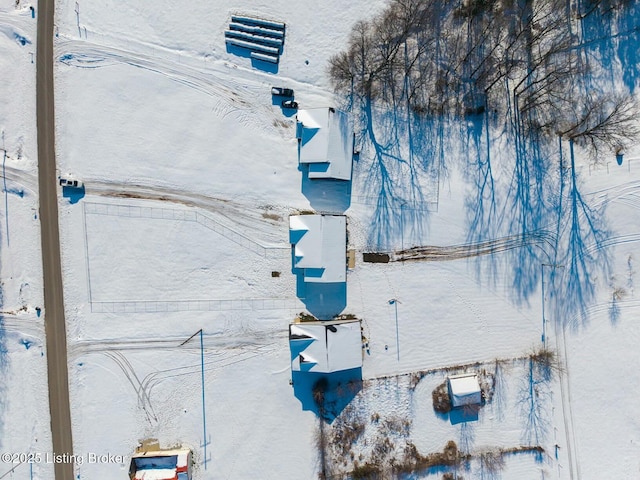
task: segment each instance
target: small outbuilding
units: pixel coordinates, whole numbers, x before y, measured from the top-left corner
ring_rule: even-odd
[[[448,388],[452,408],[461,407],[472,405],[478,405],[482,403],[482,395],[477,374],[473,373],[448,376],[447,382]]]

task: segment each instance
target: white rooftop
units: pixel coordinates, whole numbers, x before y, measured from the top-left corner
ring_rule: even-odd
[[[294,268],[304,269],[304,281],[315,283],[340,283],[346,281],[346,217],[334,215],[299,215],[290,217],[290,241],[294,246],[294,255],[293,264]]]
[[[178,466],[183,466],[187,464],[188,458],[191,453],[191,449],[181,448],[176,449],[158,450],[145,450],[139,451],[133,454],[131,458],[150,458],[159,457],[157,458],[176,456],[178,459]]]
[[[137,471],[134,477],[134,480],[175,480],[176,476],[176,469],[146,469]]]
[[[175,480],[176,476],[180,479],[184,478],[189,479],[189,464],[191,452],[189,449],[174,449],[172,450],[157,450],[139,451],[132,455],[132,462],[136,464],[134,480]],[[171,457],[176,457],[176,463],[174,468]]]
[[[480,387],[477,374],[473,373],[471,374],[467,374],[453,375],[448,377],[449,389],[453,407],[468,405],[479,404],[482,400]]]
[[[309,178],[327,178],[345,180],[351,180],[353,152],[353,129],[346,113],[332,108],[315,108],[317,109],[299,110],[297,114],[298,128],[298,134],[300,141],[300,151],[299,162],[305,164],[309,164]]]
[[[323,373],[328,373],[362,367],[362,342],[360,320],[352,320],[345,322],[308,322],[291,324],[289,328],[290,349],[295,356],[292,360],[292,371],[305,371]]]

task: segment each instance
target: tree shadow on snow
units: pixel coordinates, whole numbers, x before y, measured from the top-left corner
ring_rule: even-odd
[[[355,397],[362,388],[362,368],[356,368],[332,373],[324,373],[293,371],[292,376],[294,394],[302,404],[303,410],[311,411],[328,423],[332,423]]]
[[[442,125],[430,118],[418,115],[398,102],[392,103],[392,107],[378,108],[371,99],[364,99],[360,105],[359,120],[361,130],[357,138],[357,144],[361,145],[361,152],[354,173],[363,189],[364,198],[373,200],[374,206],[368,238],[369,248],[376,250],[406,249],[412,246],[424,244],[428,229],[429,212],[437,203],[437,193],[441,161],[444,154]]]
[[[462,421],[458,423],[460,424],[459,450],[463,453],[468,454],[472,451],[476,436],[474,423],[467,421]],[[476,413],[476,420],[477,418],[477,411]]]
[[[509,227],[509,235],[515,235],[520,241],[521,247],[508,253],[508,261],[512,268],[512,283],[519,303],[526,303],[533,293],[537,291],[541,270],[540,264],[553,264],[553,254],[558,240],[552,229],[559,214],[558,199],[552,193],[558,189],[549,171],[550,161],[549,148],[537,129],[527,128],[528,123],[534,123],[533,119],[528,119],[526,124],[518,112],[518,97],[513,100],[512,126],[509,137],[514,151],[514,170],[506,192],[504,225]]]
[[[549,171],[549,146],[545,149],[537,131],[525,128],[521,118],[517,114],[517,99],[504,98],[507,103],[512,103],[510,120],[502,124],[496,111],[486,104],[470,108],[463,118],[455,120],[460,128],[450,136],[460,141],[461,149],[460,155],[461,169],[470,188],[466,190],[464,204],[466,212],[467,242],[469,246],[495,242],[490,254],[472,259],[476,274],[484,283],[495,288],[498,279],[507,278],[511,284],[516,303],[526,303],[537,290],[542,263],[553,263],[553,253],[557,246],[557,238],[552,230],[559,213],[557,201],[557,183]],[[494,150],[501,152],[498,165],[494,166]],[[495,137],[500,139],[496,146],[492,143]]]
[[[575,15],[579,20],[580,25],[581,43],[584,47],[583,59],[587,66],[595,67],[601,75],[607,75],[611,84],[615,83],[615,74],[619,64],[622,68],[622,80],[629,91],[633,93],[637,87],[640,71],[638,48],[640,41],[640,4],[636,2],[584,2],[578,5]]]
[[[595,277],[608,277],[610,269],[610,251],[604,242],[612,235],[606,226],[604,206],[597,208],[590,205],[580,192],[580,179],[575,167],[574,143],[569,141],[569,163],[566,174],[563,172],[562,184],[564,206],[561,213],[562,220],[559,225],[561,235],[566,239],[566,248],[559,253],[558,260],[564,267],[561,273],[562,285],[555,303],[555,313],[562,326],[576,327],[588,320],[588,307],[595,299]]]
[[[502,252],[497,248],[494,254],[483,257],[475,262],[476,274],[490,285],[506,274],[510,280],[516,303],[528,304],[533,295],[537,293],[543,276],[547,288],[545,297],[551,300],[546,306],[550,318],[575,323],[576,317],[585,320],[588,306],[595,298],[594,276],[606,274],[608,270],[608,252],[601,246],[610,234],[605,227],[604,210],[590,207],[588,200],[581,195],[579,173],[575,167],[573,142],[569,142],[569,160],[567,161],[562,141],[555,147],[535,129],[526,127],[536,122],[535,118],[522,119],[518,111],[518,100],[514,97],[510,119],[500,137],[506,139],[507,152],[512,152],[511,174],[507,181],[495,179],[491,161],[491,146],[488,132],[493,122],[488,114],[468,119],[466,132],[460,134],[470,159],[467,163],[467,179],[473,188],[468,191],[465,201],[467,212],[467,239],[470,244],[501,238],[510,238],[518,246]]]
[[[624,35],[619,35],[614,43],[616,49],[616,53],[621,65],[623,65],[623,79],[630,92],[634,93],[640,77],[640,62],[638,46],[640,43],[640,4],[637,2],[627,2],[624,11],[617,18],[617,30]]]
[[[530,358],[527,362],[525,372],[525,376],[522,380],[518,393],[517,402],[521,411],[523,420],[522,443],[532,445],[540,445],[545,442],[550,428],[550,421],[549,408],[551,404],[550,375],[545,366],[537,362]]]

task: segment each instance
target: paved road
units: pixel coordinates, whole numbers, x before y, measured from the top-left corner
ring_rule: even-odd
[[[69,401],[66,335],[61,268],[57,200],[57,185],[55,161],[53,63],[54,0],[38,0],[37,14],[37,97],[36,101],[37,123],[40,216],[44,282],[45,329],[48,369],[49,400],[50,406],[53,452],[57,454],[72,454],[73,450]],[[73,465],[69,463],[56,463],[54,467],[56,480],[72,480],[74,476]]]

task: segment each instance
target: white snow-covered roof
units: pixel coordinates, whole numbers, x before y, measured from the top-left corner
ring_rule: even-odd
[[[293,268],[304,269],[304,281],[316,283],[340,283],[346,281],[346,217],[334,215],[300,215],[290,217],[290,240],[294,247]]]
[[[189,464],[191,452],[189,449],[175,449],[171,450],[161,450],[141,451],[132,455],[132,462],[135,466],[135,470],[134,480],[174,480],[177,478],[190,478],[189,471],[190,471]]]
[[[479,404],[482,400],[480,387],[477,374],[474,373],[468,374],[453,375],[448,377],[449,390],[451,397],[453,407],[468,405]]]
[[[176,469],[146,469],[137,471],[134,477],[134,480],[175,480],[176,476]]]
[[[182,466],[186,465],[188,460],[188,456],[191,454],[191,450],[184,448],[178,448],[180,449],[157,450],[139,451],[132,455],[132,458],[169,457],[176,456],[178,460],[178,466]]]
[[[290,349],[295,355],[292,361],[292,371],[305,371],[323,373],[328,373],[362,367],[362,348],[360,320],[352,320],[345,322],[307,322],[299,324],[290,324]]]
[[[300,163],[309,164],[309,178],[329,178],[343,180],[351,180],[353,152],[353,130],[348,115],[344,112],[330,108],[315,108],[317,109],[299,110],[297,114],[298,129],[300,140]]]

